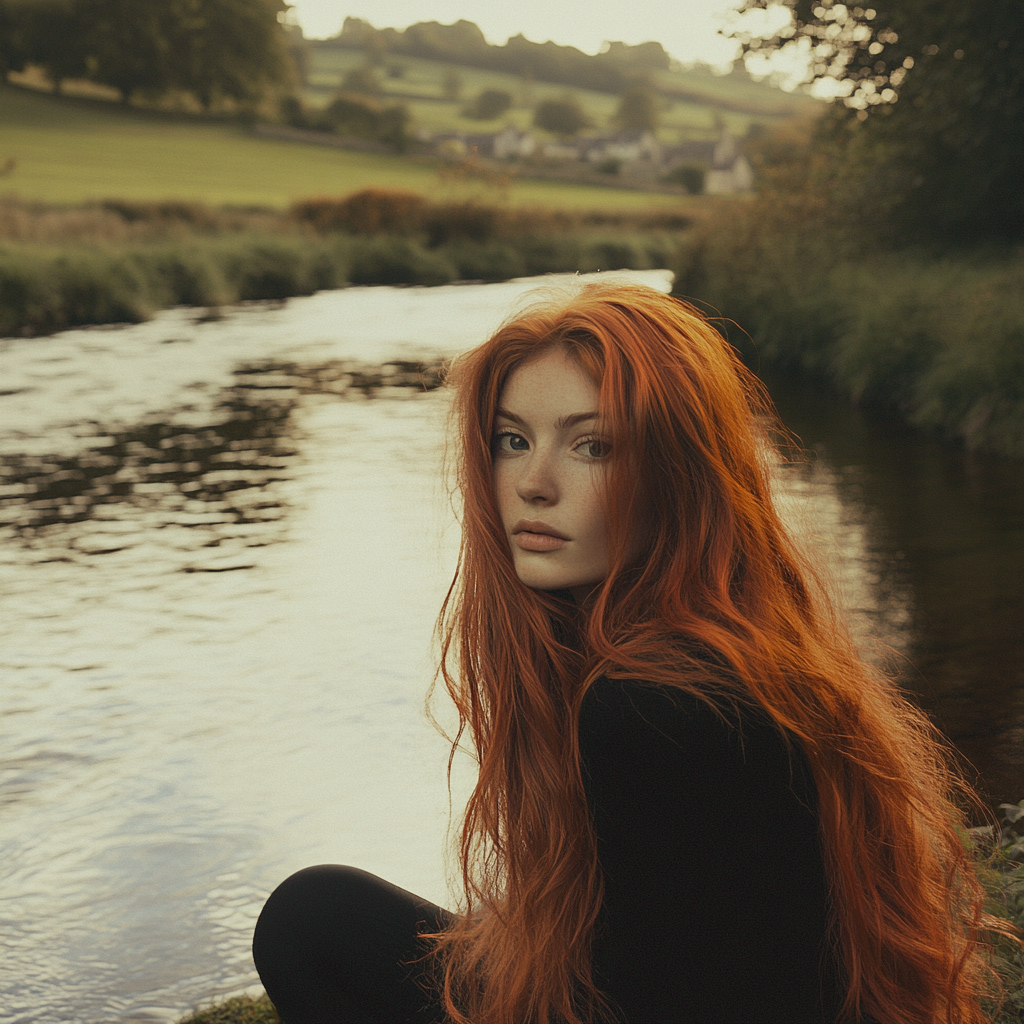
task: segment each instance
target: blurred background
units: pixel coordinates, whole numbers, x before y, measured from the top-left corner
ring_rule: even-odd
[[[469,757],[456,758],[449,804],[445,742],[423,707],[433,674],[432,625],[453,570],[459,531],[441,468],[447,399],[439,384],[443,361],[484,339],[524,294],[558,274],[614,274],[672,292],[705,310],[765,382],[802,451],[778,462],[777,497],[798,536],[824,560],[857,642],[929,713],[1002,826],[1003,867],[988,878],[995,908],[1020,919],[1024,758],[1024,28],[1018,0],[879,0],[871,9],[818,0],[653,0],[642,5],[309,0],[0,0],[0,606],[3,975],[0,1022],[171,1021],[212,1000],[259,989],[248,951],[253,925],[266,894],[290,872],[313,862],[354,863],[441,903],[453,901],[445,869],[446,830],[473,780]],[[1001,1021],[1024,1011],[1023,964],[1006,962],[1013,995]],[[452,719],[439,697],[432,708],[442,728]]]

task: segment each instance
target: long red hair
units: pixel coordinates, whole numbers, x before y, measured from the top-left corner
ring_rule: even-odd
[[[763,388],[714,328],[694,308],[649,288],[587,285],[532,305],[452,368],[463,534],[458,569],[440,616],[441,674],[460,714],[459,738],[469,732],[480,772],[463,820],[459,853],[466,903],[451,930],[433,936],[448,1016],[459,1024],[577,1024],[615,1016],[590,974],[590,939],[602,900],[601,871],[580,772],[577,739],[578,711],[588,685],[602,674],[657,682],[702,696],[757,702],[805,753],[816,781],[822,845],[833,898],[833,941],[848,991],[842,1015],[852,1021],[868,1015],[887,1024],[982,1024],[979,1000],[990,981],[978,931],[996,924],[981,912],[982,892],[960,837],[963,801],[971,799],[926,717],[860,659],[817,579],[780,520],[770,493],[772,408]],[[562,345],[599,386],[602,427],[613,439],[606,489],[611,571],[584,611],[552,593],[530,590],[517,577],[493,492],[491,434],[501,388],[515,367],[553,345]],[[630,525],[645,523],[639,560]],[[709,679],[709,651],[722,672]]]

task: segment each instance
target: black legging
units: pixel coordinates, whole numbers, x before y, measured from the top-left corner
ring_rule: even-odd
[[[416,935],[443,929],[452,919],[447,911],[365,871],[348,866],[322,865],[304,869],[286,879],[270,896],[258,919],[253,942],[253,958],[265,988],[285,1024],[439,1024],[445,1019],[436,994],[431,996],[426,965],[417,961],[427,951]]]

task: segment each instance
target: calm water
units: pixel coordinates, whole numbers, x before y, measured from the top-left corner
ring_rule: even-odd
[[[353,862],[441,903],[447,900],[443,855],[449,803],[444,780],[446,745],[424,715],[423,698],[432,673],[431,628],[454,562],[457,534],[439,474],[445,395],[417,388],[407,363],[451,355],[484,338],[532,282],[432,289],[358,289],[233,310],[221,321],[199,323],[189,311],[170,311],[148,324],[0,343],[3,567],[3,732],[0,764],[3,950],[0,1021],[170,1021],[204,1000],[245,989],[256,981],[248,953],[252,927],[267,892],[290,871],[319,861]],[[1022,539],[1020,474],[1012,467],[962,456],[853,415],[839,405],[776,387],[783,415],[817,457],[808,465],[779,468],[778,496],[805,539],[825,555],[857,636],[874,657],[907,659],[906,681],[970,757],[996,797],[1018,799],[1024,790],[1024,691],[1020,636]],[[455,805],[472,779],[469,764],[456,767]],[[665,275],[641,274],[642,279],[665,288]]]

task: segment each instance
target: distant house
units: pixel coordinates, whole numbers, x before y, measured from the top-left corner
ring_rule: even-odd
[[[626,164],[642,161],[658,165],[662,160],[662,148],[656,137],[649,131],[622,131],[614,135],[602,137],[586,141],[579,157],[591,163],[600,163],[610,160],[616,160]]]
[[[431,134],[425,133],[418,135],[419,140],[432,145],[439,154],[449,157],[462,157],[473,154],[483,157],[505,160],[530,157],[537,150],[537,141],[533,136],[509,126],[496,133],[484,134],[442,133]]]
[[[545,160],[560,161],[572,161],[580,159],[580,148],[578,144],[559,141],[553,141],[542,144],[540,148],[540,154]]]
[[[492,137],[491,152],[494,158],[502,160],[517,159],[525,159],[531,157],[537,149],[537,141],[534,136],[527,132],[521,132],[513,126],[507,126]]]
[[[703,141],[689,142],[666,148],[663,153],[664,164],[669,170],[687,163],[699,164],[706,168],[704,190],[708,194],[732,194],[751,190],[754,182],[753,171],[749,162],[740,150],[737,140],[724,128],[717,141]]]

